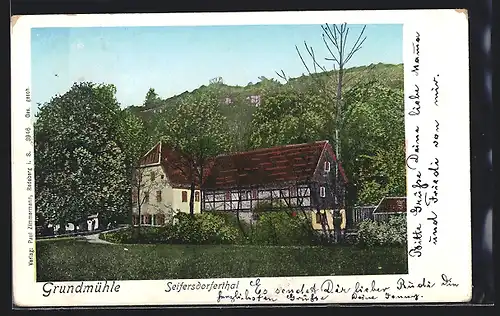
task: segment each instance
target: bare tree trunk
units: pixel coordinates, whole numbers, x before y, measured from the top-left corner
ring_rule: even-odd
[[[189,208],[190,216],[194,217],[194,200],[195,188],[195,184],[193,180],[191,183],[190,190],[191,194],[190,197]]]
[[[333,28],[328,25],[322,26],[323,34],[323,41],[330,54],[330,58],[325,58],[325,60],[331,61],[338,66],[338,72],[335,74],[336,67],[334,65],[332,74],[336,76],[335,80],[337,84],[336,90],[335,111],[335,136],[335,151],[339,160],[341,156],[341,135],[340,131],[342,127],[343,120],[342,101],[342,92],[344,83],[344,75],[345,67],[352,57],[362,46],[366,38],[363,36],[366,26],[363,27],[352,47],[346,50],[346,46],[349,33],[349,28],[345,22],[343,25],[333,25]],[[306,50],[312,60],[314,72],[317,73],[317,68],[326,73],[328,69],[317,62],[313,48],[308,46],[306,42],[304,42]],[[309,75],[313,75],[312,74],[297,46],[296,47],[297,52],[301,60]],[[319,89],[328,93],[325,85],[318,81],[320,85]],[[284,75],[279,77],[286,78]]]
[[[202,189],[203,182],[204,168],[203,164],[200,164],[199,181],[199,187],[200,195],[199,193],[200,199],[200,212],[203,213],[204,209],[204,192]]]
[[[241,223],[240,216],[241,200],[242,200],[241,196],[241,192],[239,192],[239,196],[237,209],[236,210],[236,214],[238,225],[244,237],[246,238],[247,236],[242,224]]]
[[[336,154],[337,158],[339,161],[341,154],[341,142],[339,132],[341,126],[342,110],[342,95],[343,73],[343,65],[341,65],[339,70],[338,73],[338,78],[336,102],[336,107],[337,111],[336,116],[335,136]]]

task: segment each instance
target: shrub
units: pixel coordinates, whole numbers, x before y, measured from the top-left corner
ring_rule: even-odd
[[[100,235],[101,239],[114,243],[131,244],[145,244],[168,243],[172,239],[173,231],[171,227],[167,226],[158,227],[144,226],[139,227],[133,227],[113,232],[105,233]]]
[[[259,216],[259,219],[252,231],[251,237],[251,242],[255,244],[274,245],[308,245],[316,243],[318,238],[317,234],[312,229],[309,219],[303,216],[298,212],[282,206],[277,209],[269,210],[267,205],[262,204],[257,207],[256,212]]]
[[[404,215],[397,216],[391,216],[387,222],[378,222],[371,220],[366,220],[361,222],[358,227],[357,243],[361,245],[370,246],[382,246],[401,245],[405,245],[407,241],[406,216]]]

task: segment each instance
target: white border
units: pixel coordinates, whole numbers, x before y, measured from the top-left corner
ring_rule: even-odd
[[[467,14],[459,10],[410,10],[404,11],[291,12],[139,14],[126,14],[27,16],[15,17],[12,29],[12,115],[13,261],[13,299],[16,306],[172,305],[184,305],[217,304],[217,291],[200,290],[165,293],[167,280],[145,281],[118,281],[120,289],[118,293],[55,294],[43,297],[43,283],[34,283],[34,268],[27,265],[29,248],[35,247],[27,241],[27,206],[33,192],[26,191],[27,168],[33,166],[26,153],[34,150],[32,144],[25,140],[26,133],[30,134],[31,120],[25,117],[26,110],[32,106],[26,99],[26,89],[31,90],[30,55],[31,28],[38,27],[146,26],[292,24],[347,23],[352,24],[393,23],[404,24],[405,93],[407,154],[415,141],[415,125],[420,126],[420,147],[419,166],[425,182],[432,181],[431,174],[426,171],[428,163],[435,157],[440,159],[439,202],[431,207],[425,207],[418,216],[408,215],[409,248],[413,246],[412,233],[420,223],[425,238],[429,238],[433,225],[427,218],[432,210],[438,214],[438,244],[434,246],[424,240],[421,258],[409,257],[409,275],[261,278],[261,290],[268,289],[267,296],[275,298],[274,304],[296,304],[301,302],[288,300],[285,295],[274,294],[275,287],[300,288],[303,283],[307,288],[315,284],[319,288],[327,278],[346,288],[352,288],[349,293],[328,295],[327,299],[317,303],[351,303],[438,302],[467,301],[472,297],[471,265],[469,127],[468,26]],[[370,289],[373,281],[378,288],[389,287],[392,294],[403,296],[419,295],[418,301],[410,298],[386,298],[380,294],[376,300],[352,300],[352,290],[357,282]],[[417,31],[420,35],[420,70],[418,78],[411,72],[414,56],[413,47]],[[421,112],[420,116],[409,116],[414,101],[409,99],[415,84],[420,86]],[[408,210],[417,201],[411,186],[416,180],[416,171],[408,169]],[[440,74],[439,107],[433,106],[432,76]],[[247,288],[253,294],[255,289],[250,284],[253,279],[228,279],[227,281],[239,281],[239,291],[244,293]],[[440,126],[439,148],[433,148],[432,141],[435,119],[439,120]],[[412,289],[396,290],[397,282],[401,277],[415,285]],[[442,286],[442,274],[446,274],[457,286]],[[252,301],[235,301],[218,304],[260,304]],[[435,282],[432,288],[418,287],[418,283]],[[81,282],[60,282],[55,284],[77,285]],[[266,305],[272,302],[259,302]]]

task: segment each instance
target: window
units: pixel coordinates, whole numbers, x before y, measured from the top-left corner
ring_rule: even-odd
[[[227,200],[231,200],[231,193],[232,192],[228,191],[226,193],[225,199]]]
[[[156,173],[153,171],[150,173],[151,181],[154,181],[156,177]]]
[[[330,163],[329,161],[325,161],[324,164],[324,170],[325,172],[329,172],[330,170]]]
[[[145,192],[144,195],[145,195],[144,200],[145,203],[148,203],[149,201],[149,192]]]
[[[182,202],[187,202],[187,191],[182,191]]]
[[[257,199],[258,197],[258,191],[259,190],[256,189],[252,190],[252,197],[253,199]]]
[[[326,192],[325,187],[321,186],[323,187],[320,187],[320,197],[324,198],[326,196]]]
[[[321,224],[322,218],[322,214],[318,212],[316,212],[315,215],[316,224]]]
[[[246,194],[246,200],[251,200],[252,198],[252,192],[251,191],[247,191]]]
[[[195,202],[199,202],[200,200],[200,193],[201,192],[197,191],[195,193]]]
[[[160,225],[164,225],[165,223],[165,215],[163,214],[158,214],[157,213],[156,218],[155,224]]]
[[[159,191],[156,191],[156,200],[157,202],[161,202],[162,200],[162,194],[161,190],[157,190]]]

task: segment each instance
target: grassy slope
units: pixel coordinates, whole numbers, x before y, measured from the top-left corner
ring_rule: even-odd
[[[37,270],[39,282],[47,281],[114,280],[206,278],[270,276],[331,275],[382,274],[407,273],[407,258],[405,248],[381,248],[361,249],[353,247],[279,247],[233,246],[164,245],[120,245],[90,244],[84,241],[70,240],[37,242]]]

